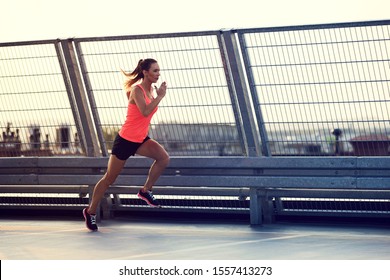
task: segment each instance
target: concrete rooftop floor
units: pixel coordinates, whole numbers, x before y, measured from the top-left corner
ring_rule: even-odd
[[[0,259],[5,260],[168,260],[176,259],[181,260],[292,260],[390,260],[390,223],[370,224],[308,222],[283,222],[253,227],[244,222],[228,221],[208,221],[181,219],[141,219],[119,218],[101,221],[98,232],[91,232],[86,229],[81,215],[80,219],[72,218],[42,219],[38,217],[16,218],[0,217]]]

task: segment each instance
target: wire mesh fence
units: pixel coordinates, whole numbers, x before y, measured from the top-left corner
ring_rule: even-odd
[[[305,155],[309,156],[330,155],[363,155],[386,156],[389,152],[390,36],[389,21],[340,24],[234,30],[229,32],[239,38],[238,44],[228,49],[226,40],[231,40],[220,31],[111,37],[69,39],[70,44],[75,46],[77,61],[69,61],[64,55],[66,45],[64,40],[0,44],[0,125],[2,132],[0,147],[0,156],[43,155],[84,155],[88,145],[85,141],[85,127],[92,125],[80,119],[80,110],[86,110],[85,115],[92,114],[94,127],[89,130],[99,141],[100,153],[105,156],[109,154],[114,136],[124,122],[127,104],[121,69],[131,71],[141,58],[153,57],[158,61],[162,70],[160,81],[168,81],[169,91],[151,125],[150,134],[165,146],[171,155],[186,155],[205,156],[248,155],[248,124],[242,121],[248,119],[259,127],[252,127],[253,137],[264,147],[256,155]],[[77,93],[70,79],[71,68],[80,73],[81,93]],[[75,96],[82,95],[85,88],[90,108],[85,109],[75,102]],[[232,66],[236,62],[247,73],[243,76],[235,73]],[[248,97],[234,86],[240,83],[248,86]],[[236,101],[241,98],[247,103],[245,108]],[[255,107],[251,116],[251,103]]]
[[[257,113],[263,117],[270,148],[274,155],[288,154],[323,155],[388,155],[389,140],[390,64],[389,48],[390,44],[390,30],[387,22],[354,24],[352,25],[335,25],[239,30],[245,61],[245,65],[249,78]]]
[[[66,154],[79,155],[83,154],[74,116],[69,97],[64,81],[64,77],[60,66],[55,42],[40,42],[28,44],[10,44],[0,47],[0,124],[2,135],[0,145],[0,156],[46,156]]]
[[[129,72],[133,71],[140,59],[153,58],[157,60],[161,69],[161,74],[159,82],[168,81],[168,93],[159,107],[159,112],[154,116],[150,131],[151,136],[159,141],[168,151],[172,155],[240,155],[244,153],[237,131],[240,127],[235,118],[226,77],[227,73],[221,57],[222,50],[216,32],[209,33],[195,33],[188,35],[168,35],[151,37],[147,36],[136,36],[105,39],[81,39],[77,41],[80,47],[80,58],[84,75],[88,80],[90,95],[95,101],[97,114],[107,148],[110,151],[114,137],[124,121],[127,104],[126,95],[123,88],[124,77],[121,73],[121,69]]]

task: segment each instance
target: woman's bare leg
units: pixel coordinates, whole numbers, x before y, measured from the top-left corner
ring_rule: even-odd
[[[96,214],[97,208],[106,191],[110,185],[114,183],[116,179],[122,170],[124,165],[126,161],[118,159],[115,155],[111,155],[109,159],[107,170],[105,174],[102,178],[96,185],[94,189],[92,198],[87,212],[90,214]]]
[[[144,185],[143,190],[144,192],[152,190],[152,187],[168,165],[170,159],[168,154],[164,148],[156,141],[152,139],[150,139],[143,144],[137,151],[137,154],[150,158],[155,160],[151,167],[149,171],[148,177]]]

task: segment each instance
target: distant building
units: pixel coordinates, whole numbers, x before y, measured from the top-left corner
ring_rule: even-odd
[[[169,123],[167,124],[161,124],[153,125],[150,131],[151,136],[158,141],[168,150],[171,155],[177,154],[196,155],[215,155],[224,156],[243,155],[243,149],[240,142],[236,126],[230,125],[206,124],[181,124]]]

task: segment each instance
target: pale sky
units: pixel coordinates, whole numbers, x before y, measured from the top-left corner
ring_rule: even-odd
[[[0,42],[8,42],[63,38],[164,33],[215,30],[224,29],[297,25],[390,19],[390,0],[329,0],[325,1],[309,0],[239,0],[235,1],[209,0],[188,1],[184,0],[150,0],[142,1],[120,0],[18,0],[0,0]]]

